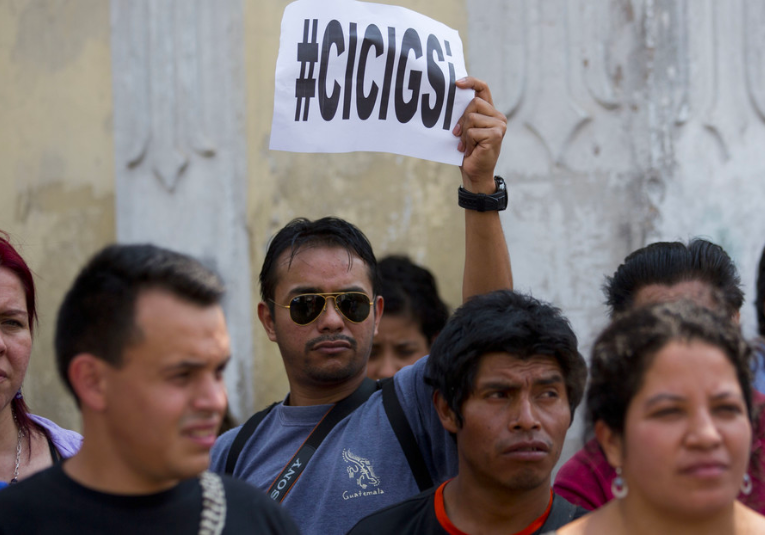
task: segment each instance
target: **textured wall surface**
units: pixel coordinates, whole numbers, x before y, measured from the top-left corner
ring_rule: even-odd
[[[462,265],[464,256],[464,222],[462,213],[456,204],[456,190],[461,181],[459,170],[455,167],[398,156],[371,153],[333,154],[301,154],[270,151],[268,147],[273,109],[274,72],[278,48],[281,16],[284,8],[289,2],[285,0],[250,0],[245,3],[245,59],[247,78],[247,116],[249,201],[248,218],[251,235],[253,281],[257,278],[270,237],[294,217],[306,217],[313,219],[329,215],[342,217],[359,226],[368,236],[378,257],[388,253],[409,253],[414,260],[430,267],[436,275],[442,294],[452,307],[461,302]],[[268,340],[256,317],[254,350],[256,406],[263,406],[274,400],[283,398],[288,389],[278,348]],[[455,0],[400,1],[386,3],[405,6],[439,20],[460,31],[464,42],[467,19],[463,1]],[[253,303],[260,301],[256,281],[253,285]]]
[[[73,2],[0,1],[0,229],[8,231],[35,273],[39,291],[39,325],[24,390],[33,411],[52,418],[66,427],[79,427],[79,417],[72,401],[59,382],[54,364],[52,340],[56,312],[64,292],[81,266],[93,252],[114,239],[113,143],[109,38],[109,4],[98,0],[80,0]]]
[[[487,78],[497,90],[494,98],[510,119],[500,169],[507,177],[512,200],[504,222],[513,261],[516,285],[560,306],[572,321],[585,353],[607,320],[600,287],[628,253],[653,241],[706,237],[723,246],[739,265],[748,294],[753,290],[755,262],[765,240],[765,161],[758,157],[765,132],[762,109],[765,81],[763,76],[762,1],[738,0],[731,2],[672,0],[515,0],[468,0],[470,57],[474,72]],[[744,332],[753,333],[753,309],[748,303],[743,312]],[[572,430],[567,454],[579,445],[581,425]]]
[[[403,251],[434,270],[449,305],[459,305],[463,256],[463,216],[456,204],[457,168],[398,156],[366,153],[326,155],[268,151],[280,19],[287,0],[242,0],[225,4],[232,25],[216,45],[209,45],[209,20],[192,11],[211,5],[204,2],[154,2],[155,9],[176,5],[175,24],[197,24],[198,33],[181,30],[160,38],[185,52],[164,62],[153,81],[166,92],[153,95],[135,89],[147,86],[125,64],[113,72],[109,3],[98,0],[59,2],[0,0],[0,228],[11,232],[39,278],[41,321],[26,389],[34,409],[69,426],[76,426],[76,413],[54,374],[51,340],[56,307],[77,270],[94,251],[117,237],[116,169],[127,169],[121,149],[148,150],[130,169],[135,179],[148,176],[154,189],[131,183],[136,198],[127,202],[125,230],[172,190],[182,210],[199,210],[198,221],[169,211],[161,224],[161,240],[172,240],[172,229],[187,224],[207,237],[226,235],[224,262],[201,246],[194,251],[239,277],[235,329],[252,328],[252,368],[242,367],[232,386],[241,403],[255,408],[282,397],[288,389],[277,347],[266,339],[255,313],[259,290],[257,277],[270,236],[293,217],[335,215],[351,220],[367,233],[378,255]],[[460,30],[466,48],[469,72],[490,82],[498,108],[510,119],[499,170],[508,180],[511,202],[503,217],[518,287],[560,305],[572,320],[586,353],[594,335],[607,322],[600,285],[630,251],[652,241],[703,235],[723,245],[739,264],[748,294],[753,289],[755,262],[765,241],[765,164],[761,156],[765,140],[765,43],[762,32],[765,10],[760,0],[400,0],[388,2],[412,8]],[[242,86],[226,89],[239,103],[181,106],[184,114],[172,115],[173,106],[163,106],[169,88],[181,89],[175,105],[211,97],[218,86],[194,85],[188,62],[196,57],[207,70],[223,69]],[[129,147],[112,120],[113,102],[123,102],[131,128],[150,125],[150,142]],[[177,119],[184,135],[202,132],[204,136],[178,138],[164,151],[158,149]],[[242,52],[231,51],[225,64],[210,61],[239,38]],[[198,204],[200,195],[231,211],[216,219],[214,210]],[[135,18],[144,33],[156,32],[160,18]],[[753,333],[754,315],[750,301],[742,314],[746,333]],[[178,149],[188,157],[182,174],[172,154]],[[123,83],[130,86],[123,101],[115,94]],[[147,106],[159,107],[156,114],[146,115]]]
[[[223,303],[231,337],[232,359],[225,373],[231,413],[240,420],[250,414],[252,406],[252,331],[251,274],[246,209],[246,162],[242,3],[238,0],[211,3],[168,0],[161,2],[114,0],[111,4],[116,183],[117,237],[121,243],[151,242],[196,256],[221,274],[229,289]]]

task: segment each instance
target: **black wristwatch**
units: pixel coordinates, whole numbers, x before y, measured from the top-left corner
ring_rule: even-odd
[[[507,209],[508,199],[505,182],[503,177],[495,176],[496,192],[492,194],[488,195],[481,193],[473,193],[466,190],[460,185],[458,192],[458,203],[460,207],[480,212],[491,211],[501,211]]]

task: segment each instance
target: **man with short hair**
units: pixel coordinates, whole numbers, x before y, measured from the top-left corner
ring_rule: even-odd
[[[728,314],[738,322],[744,298],[739,274],[733,261],[723,248],[706,240],[695,238],[686,245],[681,242],[659,242],[651,244],[628,255],[612,277],[608,277],[604,289],[612,317],[633,308],[655,303],[687,299],[699,305]],[[613,499],[612,482],[617,475],[608,462],[596,440],[593,438],[558,470],[554,486],[556,492],[571,502],[590,510],[596,509]],[[753,427],[752,461],[748,470],[753,484],[750,493],[741,493],[738,500],[760,512],[765,512],[765,475],[763,471],[765,459],[765,411],[757,409],[757,419]],[[765,395],[754,391],[754,402],[757,407],[765,407]]]
[[[657,242],[637,250],[627,256],[612,277],[607,277],[605,287],[606,301],[612,317],[635,307],[653,303],[671,301],[683,298],[689,299],[700,305],[726,312],[738,320],[744,299],[740,277],[733,261],[722,247],[703,239],[694,238],[687,245],[681,242]],[[715,298],[715,290],[722,298],[721,302]]]
[[[87,534],[156,533],[298,533],[288,516],[259,491],[239,481],[206,472],[210,451],[226,406],[226,390],[221,376],[230,356],[229,336],[220,302],[225,288],[217,275],[188,256],[149,245],[112,245],[99,252],[81,271],[60,307],[55,337],[58,372],[74,396],[82,414],[84,440],[80,451],[68,460],[3,491],[0,500],[0,534]]]
[[[366,365],[383,308],[376,260],[369,241],[357,227],[337,218],[323,218],[316,221],[301,219],[291,222],[272,239],[260,275],[262,301],[258,306],[258,315],[270,340],[278,344],[291,389],[283,401],[256,415],[243,426],[221,436],[212,451],[212,467],[217,471],[226,471],[267,491],[274,500],[282,502],[305,534],[343,534],[361,518],[385,506],[396,503],[456,473],[456,450],[439,421],[423,378],[425,360],[402,370],[379,391],[373,380],[366,380]],[[476,95],[453,130],[465,155],[462,166],[463,187],[459,193],[460,204],[466,207],[466,249],[463,296],[467,297],[512,286],[509,257],[498,213],[507,204],[504,182],[493,177],[507,119],[493,107],[489,88],[479,80],[467,78],[456,83],[462,88],[475,90]]]
[[[558,459],[576,408],[582,398],[586,380],[586,364],[577,349],[577,338],[559,310],[534,298],[509,291],[497,291],[470,300],[456,311],[432,346],[426,372],[427,381],[433,388],[433,399],[442,424],[456,439],[459,462],[458,475],[435,488],[368,516],[351,530],[350,535],[378,534],[403,535],[465,533],[521,533],[529,535],[554,530],[587,513],[551,491],[551,473]]]

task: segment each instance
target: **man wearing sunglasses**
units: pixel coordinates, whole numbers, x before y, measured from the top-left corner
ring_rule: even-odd
[[[302,218],[292,221],[272,239],[260,275],[262,301],[258,306],[258,315],[270,339],[278,344],[291,389],[285,400],[254,416],[248,423],[221,436],[212,451],[212,470],[233,474],[265,490],[272,499],[283,503],[304,534],[343,534],[367,514],[409,497],[456,474],[457,460],[455,444],[441,425],[423,376],[427,358],[402,370],[380,390],[374,381],[365,380],[367,362],[383,309],[377,265],[370,243],[359,229],[342,219],[325,218],[312,222]],[[479,80],[468,78],[456,82],[460,88],[475,90],[475,95],[453,132],[464,155],[458,204],[466,208],[466,257],[463,284],[463,298],[513,286],[510,263],[498,211],[504,209],[507,199],[503,181],[493,176],[506,126],[506,118],[494,108],[488,86]]]

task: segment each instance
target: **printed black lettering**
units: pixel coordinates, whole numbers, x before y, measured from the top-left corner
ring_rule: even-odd
[[[449,90],[446,107],[443,128],[445,130],[450,130],[452,114],[456,92],[456,78],[454,66],[452,62],[448,63],[450,77],[449,82]],[[446,55],[451,57],[451,51],[449,42],[445,40],[445,45]]]
[[[445,81],[443,73],[433,57],[434,53],[437,55],[439,61],[444,61],[444,56],[438,38],[432,34],[428,36],[426,49],[427,71],[428,80],[435,93],[435,104],[431,109],[430,104],[430,95],[426,94],[422,94],[422,121],[424,126],[431,128],[437,123],[440,116],[445,94]]]
[[[344,89],[344,96],[343,119],[346,120],[350,118],[350,112],[352,99],[353,77],[357,40],[357,23],[350,23],[349,30],[349,39],[348,56],[346,66]]]
[[[422,56],[422,47],[418,33],[412,28],[408,28],[403,36],[402,45],[396,78],[395,99],[395,108],[397,120],[402,123],[406,123],[410,121],[417,111],[421,81],[422,76],[422,72],[415,70],[410,71],[408,88],[412,93],[411,98],[407,101],[404,100],[403,89],[409,52],[414,52],[415,59]]]
[[[325,121],[329,121],[333,119],[337,110],[339,103],[341,87],[335,80],[333,87],[332,94],[328,96],[326,90],[327,72],[330,50],[334,44],[336,48],[338,57],[345,52],[345,48],[343,31],[341,24],[336,20],[332,20],[328,24],[323,37],[319,76],[319,105],[322,117]]]
[[[295,121],[300,121],[301,106],[303,109],[303,121],[307,121],[309,109],[310,99],[315,96],[316,84],[316,80],[314,77],[314,67],[318,59],[317,26],[318,20],[313,18],[312,25],[312,38],[309,40],[309,29],[310,19],[304,19],[303,41],[298,44],[297,59],[301,65],[299,78],[296,79],[295,94],[297,101],[295,117]]]
[[[371,116],[379,90],[378,85],[373,81],[368,95],[364,95],[364,86],[366,65],[368,56],[370,49],[374,47],[375,51],[375,57],[381,56],[384,50],[384,44],[382,39],[382,35],[378,27],[374,25],[369,25],[366,30],[360,51],[356,87],[356,96],[357,112],[360,119],[365,120]]]
[[[389,99],[396,53],[396,35],[394,27],[388,27],[388,50],[380,105],[379,120],[386,120]]]

